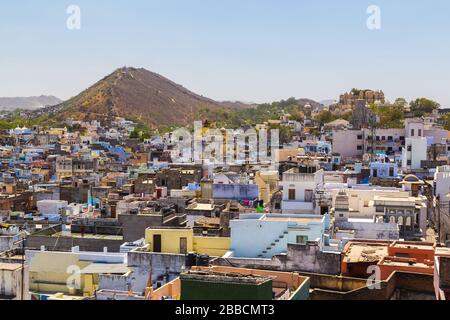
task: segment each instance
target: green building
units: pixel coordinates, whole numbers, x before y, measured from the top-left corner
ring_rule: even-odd
[[[272,279],[268,277],[247,276],[241,275],[217,273],[205,272],[190,272],[180,275],[181,287],[181,300],[267,300],[273,300],[273,286]]]

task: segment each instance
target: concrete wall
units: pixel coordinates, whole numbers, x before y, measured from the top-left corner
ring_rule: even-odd
[[[341,130],[339,131],[333,131],[333,153],[337,153],[341,154],[342,159],[362,157],[364,153],[364,134],[363,131],[357,130]],[[361,146],[361,150],[358,150],[357,146]],[[358,136],[362,136],[363,139],[358,139]]]
[[[244,200],[253,200],[258,199],[259,195],[259,190],[258,185],[244,184],[213,184],[213,199],[224,199],[239,200],[237,201]]]
[[[0,269],[0,297],[16,300],[21,300],[22,296],[22,269],[20,264],[9,264],[15,267]],[[24,300],[29,299],[28,286],[28,271],[25,267],[24,278]]]
[[[285,270],[292,271],[299,271],[315,273],[336,275],[340,274],[340,269],[341,257],[340,253],[332,252],[323,252],[318,245],[312,244],[302,245],[290,244],[288,247],[288,252],[286,262]]]
[[[163,222],[162,215],[137,215],[125,214],[121,214],[117,217],[122,226],[122,230],[125,242],[132,242],[141,239],[145,237],[145,230],[149,227],[155,227],[162,226]]]
[[[386,223],[364,222],[340,222],[335,224],[335,226],[341,229],[348,230],[354,230],[355,239],[383,240],[398,240],[400,236],[398,225],[394,223]]]
[[[108,252],[120,252],[120,246],[125,242],[122,240],[116,240],[96,238],[81,238],[61,237],[57,237],[34,235],[32,235],[27,238],[27,248],[39,250],[41,246],[57,251],[69,251],[75,246],[79,246],[81,251],[103,252],[105,246],[108,248]]]
[[[231,235],[231,249],[236,257],[241,257],[256,258],[265,251],[267,247],[271,245],[276,239],[280,241],[274,245],[272,250],[263,256],[268,258],[272,256],[286,251],[287,245],[287,236],[283,233],[288,231],[288,221],[262,221],[255,219],[241,219],[230,221]],[[284,239],[279,239],[279,237],[285,235]]]
[[[311,300],[382,300],[409,299],[428,298],[432,297],[434,293],[433,282],[433,275],[396,272],[387,280],[380,282],[380,288],[375,290],[368,287],[366,280],[347,278],[328,278],[321,275],[317,275],[311,278],[311,287],[315,288],[310,295]],[[337,281],[339,283],[332,284]]]
[[[135,251],[128,252],[127,257],[128,263],[128,267],[132,268],[134,272],[132,276],[134,279],[132,283],[132,290],[135,292],[144,294],[146,288],[151,274],[152,283],[155,288],[158,281],[164,284],[169,282],[177,278],[185,266],[185,255],[171,254],[154,253],[135,250]]]
[[[270,259],[244,258],[235,257],[219,258],[212,261],[212,265],[230,266],[244,268],[296,272],[308,272],[312,273],[336,275],[340,274],[340,265],[341,257],[340,253],[332,252],[323,252],[317,244],[310,244],[304,245],[290,244],[288,247],[287,254],[277,255]]]
[[[17,235],[11,236],[0,236],[0,253],[12,249],[13,247],[17,247],[19,245],[14,245],[14,242],[19,241],[21,237],[20,236],[18,233]]]

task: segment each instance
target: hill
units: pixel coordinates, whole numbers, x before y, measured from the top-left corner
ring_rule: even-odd
[[[150,127],[169,126],[178,126],[192,124],[199,111],[205,109],[218,109],[228,108],[228,106],[194,93],[162,76],[144,69],[129,68],[125,67],[117,70],[78,95],[63,103],[47,110],[57,119],[63,119],[72,118],[78,120],[109,120],[117,117],[121,117],[140,122]]]

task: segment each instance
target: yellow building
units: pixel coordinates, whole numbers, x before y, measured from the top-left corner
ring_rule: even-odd
[[[65,296],[72,300],[78,297],[92,297],[98,287],[99,279],[99,274],[117,274],[122,275],[127,272],[131,272],[127,267],[119,263],[96,263],[91,260],[82,260],[80,253],[72,252],[52,252],[42,251],[36,253],[32,258],[29,270],[29,290],[34,293],[43,294],[52,294],[57,293],[61,297]],[[59,299],[57,295],[54,299]]]
[[[230,238],[220,237],[195,236],[191,228],[152,229],[150,228],[146,230],[145,237],[148,249],[152,252],[156,252],[178,254],[184,254],[192,252],[199,254],[205,254],[211,256],[222,256],[229,251],[231,243]]]
[[[48,130],[48,134],[57,136],[61,138],[62,136],[68,132],[67,128],[52,128]]]
[[[279,179],[279,175],[278,171],[258,171],[255,176],[255,182],[258,186],[259,190],[259,199],[263,200],[265,205],[266,204],[270,203],[273,193],[278,190]]]

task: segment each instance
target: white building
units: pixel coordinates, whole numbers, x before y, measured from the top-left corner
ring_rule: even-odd
[[[282,201],[282,214],[309,214],[314,213],[314,196],[317,188],[323,186],[324,180],[324,171],[320,170],[314,173],[300,173],[295,169],[291,169],[283,174],[283,181],[280,183],[283,189],[282,194],[283,194]]]
[[[405,145],[402,152],[402,170],[413,170],[421,168],[421,161],[427,160],[427,139],[423,137],[416,138],[406,138]],[[411,129],[413,133],[417,129]]]
[[[37,202],[37,206],[39,213],[45,216],[48,215],[58,215],[65,214],[65,210],[68,206],[68,202],[67,201],[59,200],[43,200]]]

